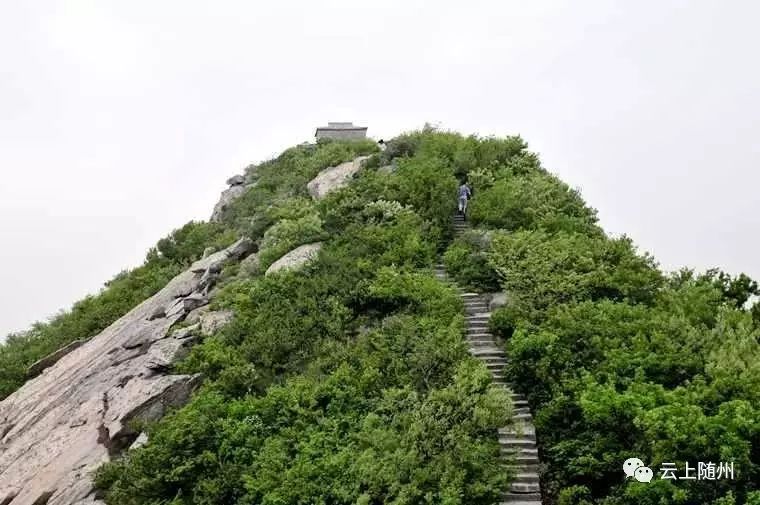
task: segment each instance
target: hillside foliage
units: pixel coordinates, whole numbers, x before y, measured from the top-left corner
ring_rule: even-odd
[[[391,139],[382,153],[373,142],[324,142],[290,148],[275,159],[248,167],[249,190],[225,211],[222,224],[191,223],[157,244],[143,266],[115,277],[103,291],[0,347],[0,394],[7,395],[23,382],[26,365],[71,340],[89,337],[158,289],[209,246],[220,247],[243,235],[258,244],[259,269],[227,269],[214,307],[234,310],[234,321],[197,345],[175,371],[204,374],[204,383],[188,404],[148,427],[149,443],[99,468],[95,480],[106,502],[119,505],[304,504],[495,504],[511,478],[500,465],[496,428],[509,424],[511,408],[504,391],[490,387],[489,371],[466,351],[461,301],[453,288],[433,278],[431,267],[441,254],[450,275],[464,287],[482,292],[505,291],[508,303],[491,315],[492,331],[502,339],[509,357],[508,378],[529,400],[536,427],[541,460],[544,503],[564,505],[760,505],[760,308],[757,283],[744,274],[731,275],[719,270],[662,272],[651,255],[639,252],[629,237],[609,237],[598,224],[596,213],[576,191],[548,172],[520,137],[480,138],[426,128]],[[361,155],[371,156],[351,184],[314,203],[305,186],[320,170]],[[662,480],[660,466],[672,461],[682,476],[685,464],[733,462],[733,480]],[[450,222],[458,180],[467,177],[475,192],[469,217],[475,229],[453,240]],[[300,270],[263,275],[264,269],[293,247],[318,240],[324,242],[317,259]],[[656,477],[648,484],[625,478],[621,465],[636,456],[652,468]]]
[[[700,274],[686,269],[666,276],[651,256],[638,252],[629,237],[610,238],[596,225],[596,212],[586,206],[579,194],[540,167],[521,162],[519,171],[508,168],[508,164],[480,167],[474,171],[476,188],[471,215],[474,225],[488,229],[487,237],[466,237],[451,243],[443,258],[459,281],[476,289],[490,290],[494,277],[510,302],[491,317],[493,330],[504,339],[510,363],[507,370],[517,389],[527,395],[534,413],[541,457],[547,468],[541,481],[547,502],[565,505],[760,504],[760,326],[760,305],[747,306],[752,296],[758,294],[758,285],[744,274],[732,276],[716,269]],[[674,463],[683,478],[687,462],[695,470],[699,463],[734,462],[734,479],[661,479],[663,463]],[[630,457],[638,457],[654,470],[655,477],[649,485],[625,478],[621,464]]]
[[[496,428],[508,424],[510,405],[504,392],[491,386],[489,371],[466,351],[461,301],[452,288],[434,279],[430,269],[447,235],[456,182],[453,160],[438,150],[448,145],[439,133],[415,134],[416,150],[395,160],[398,168],[390,174],[366,168],[350,185],[315,203],[305,198],[305,184],[320,169],[366,151],[367,145],[331,142],[287,151],[279,158],[250,169],[259,182],[227,212],[226,224],[258,241],[263,266],[298,244],[321,239],[325,244],[316,260],[298,271],[266,276],[241,272],[227,282],[214,304],[235,311],[234,322],[195,347],[177,371],[203,373],[206,383],[189,404],[150,428],[150,443],[100,470],[96,479],[111,504],[289,504],[300,503],[343,504],[493,504],[506,487],[508,477],[500,465]],[[378,154],[368,165],[378,166]]]

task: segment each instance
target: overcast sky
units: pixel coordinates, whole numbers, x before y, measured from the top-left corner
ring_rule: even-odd
[[[582,191],[610,233],[627,233],[666,268],[715,266],[760,277],[757,193],[760,181],[760,68],[757,64],[759,3],[752,1],[435,1],[167,1],[38,1],[0,4],[0,336],[49,316],[99,287],[121,269],[138,265],[154,241],[191,219],[207,219],[227,176],[313,136],[313,127],[331,120],[347,120],[369,126],[369,135],[386,138],[429,122],[466,133],[523,135],[548,168]]]

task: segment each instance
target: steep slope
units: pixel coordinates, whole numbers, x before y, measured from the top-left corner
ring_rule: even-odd
[[[608,238],[579,194],[546,171],[520,138],[484,139],[426,129],[395,138],[381,154],[373,142],[302,144],[231,179],[210,223],[193,223],[149,254],[143,270],[116,278],[119,297],[107,290],[54,325],[42,327],[0,349],[0,384],[10,396],[1,403],[0,505],[102,503],[123,505],[194,504],[493,504],[501,501],[551,504],[754,504],[760,500],[760,306],[745,307],[758,286],[745,276],[732,277],[721,272],[662,274],[651,257],[638,253],[629,238]],[[662,463],[732,462],[732,478],[638,482],[622,473],[622,462],[635,455],[657,470]],[[467,176],[475,191],[468,225],[451,220],[458,177]],[[26,365],[78,339],[66,356],[55,355],[34,368],[40,375],[21,386]],[[22,354],[24,369],[12,364]],[[133,450],[126,447],[142,432]]]
[[[513,408],[512,425],[498,429],[499,441],[502,455],[512,478],[509,490],[501,499],[504,504],[541,505],[541,495],[539,481],[539,464],[535,428],[527,401],[523,395],[514,392],[514,386],[506,381],[505,370],[507,363],[506,354],[489,330],[490,308],[494,306],[494,297],[478,293],[464,291],[460,293],[467,316],[466,321],[467,339],[471,353],[485,364],[493,376],[494,385],[506,388],[509,392]],[[457,214],[453,216],[455,236],[459,237],[470,228],[462,215]],[[435,276],[442,280],[448,280],[443,263],[436,266]]]
[[[84,503],[94,490],[87,474],[131,443],[138,435],[131,422],[157,420],[168,408],[185,403],[200,376],[165,373],[172,361],[192,339],[184,333],[170,335],[168,329],[208,302],[207,291],[212,287],[211,280],[226,262],[239,260],[251,252],[252,244],[249,239],[243,239],[228,248],[195,262],[192,267],[175,278],[157,294],[140,304],[101,333],[68,354],[0,403],[0,503],[19,505]]]

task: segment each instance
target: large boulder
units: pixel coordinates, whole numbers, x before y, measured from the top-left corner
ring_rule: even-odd
[[[269,275],[282,270],[290,270],[298,268],[313,260],[317,255],[322,245],[321,241],[316,243],[302,245],[289,252],[276,261],[266,270],[265,275]]]
[[[187,311],[205,301],[197,292],[203,273],[218,262],[239,259],[252,249],[251,241],[244,240],[200,260],[170,281],[162,290],[133,309],[90,340],[60,353],[46,369],[0,403],[0,504],[27,505],[71,505],[100,503],[93,492],[92,473],[97,467],[128,448],[139,434],[133,431],[133,420],[154,421],[169,409],[183,404],[200,381],[198,375],[170,374],[172,361],[181,356],[195,339],[193,330],[171,332],[172,325],[187,316]],[[166,315],[167,306],[173,309],[170,315]]]
[[[233,185],[221,193],[220,198],[213,210],[210,221],[215,222],[220,222],[226,209],[236,200],[246,192],[247,188],[243,185]]]
[[[311,196],[315,199],[321,199],[330,192],[346,185],[354,175],[360,170],[362,163],[369,156],[361,156],[351,161],[343,163],[335,167],[328,168],[322,171],[311,181],[307,184],[307,188]]]
[[[234,315],[232,311],[226,310],[219,311],[214,311],[203,314],[200,318],[200,333],[204,335],[211,335],[225,326],[232,320]]]
[[[258,254],[254,253],[255,254],[251,254],[241,261],[240,266],[240,272],[244,275],[250,277],[255,275],[259,273],[260,265],[260,258]]]
[[[245,177],[242,175],[235,175],[231,177],[225,182],[230,186],[234,186],[243,185],[246,181]]]

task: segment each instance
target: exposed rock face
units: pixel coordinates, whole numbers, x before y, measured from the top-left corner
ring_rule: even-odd
[[[71,352],[85,343],[85,340],[77,340],[72,342],[64,347],[46,356],[32,364],[29,368],[26,374],[30,377],[33,377],[39,374],[46,368],[54,364],[65,355]]]
[[[295,269],[309,262],[315,258],[321,248],[322,244],[321,242],[316,242],[318,243],[307,244],[300,246],[286,254],[275,262],[266,270],[265,275],[269,275],[277,271]]]
[[[362,163],[369,156],[362,156],[351,161],[343,163],[335,167],[328,168],[320,172],[313,180],[308,183],[307,188],[311,196],[315,199],[320,199],[330,192],[348,184],[351,178],[355,174],[360,170]]]
[[[246,186],[240,185],[233,185],[221,193],[220,199],[215,206],[209,221],[216,222],[220,222],[224,212],[230,204],[246,192]]]
[[[242,175],[235,175],[231,177],[225,182],[230,186],[243,185],[246,181],[244,176]]]
[[[127,448],[137,436],[128,425],[134,419],[154,420],[162,416],[168,408],[184,403],[199,381],[199,376],[167,374],[170,364],[193,340],[191,331],[169,333],[171,326],[208,301],[198,290],[201,280],[212,264],[241,258],[253,249],[253,244],[245,238],[225,250],[210,255],[170,281],[164,289],[132,310],[96,336],[71,351],[0,403],[0,505],[79,505],[100,503],[93,494],[91,472],[112,456]]]

